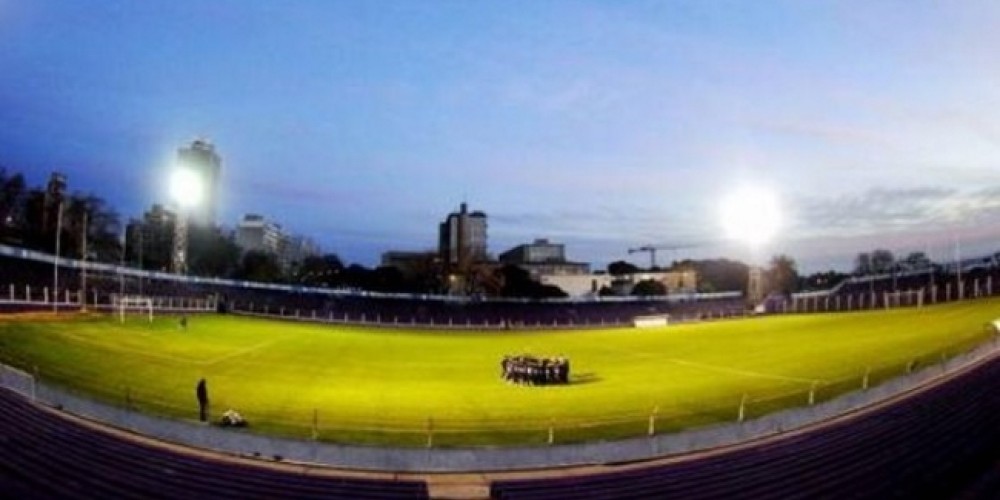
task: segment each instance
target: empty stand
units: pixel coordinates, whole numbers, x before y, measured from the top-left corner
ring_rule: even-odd
[[[988,479],[967,490],[965,485],[976,481],[975,473],[996,460],[1000,444],[1000,395],[994,383],[1000,375],[1000,360],[994,360],[940,386],[869,413],[792,437],[689,461],[585,476],[493,482],[491,496],[506,499],[565,498],[829,498],[946,498],[963,491],[971,497],[995,498],[1000,491],[988,491],[991,484]]]
[[[0,388],[0,493],[0,497],[23,498],[61,497],[66,498],[278,498],[332,498],[395,499],[428,498],[425,482],[334,477],[309,474],[306,469],[299,473],[177,453],[167,449],[143,444],[79,424],[38,408],[20,397]]]

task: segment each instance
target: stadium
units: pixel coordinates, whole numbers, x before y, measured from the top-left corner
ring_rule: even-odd
[[[441,297],[406,297],[189,278],[130,270],[64,259],[59,265],[65,283],[78,283],[87,267],[91,299],[83,311],[72,286],[51,295],[46,285],[53,261],[51,256],[5,248],[4,266],[19,283],[9,284],[0,336],[3,385],[50,412],[169,443],[268,463],[394,475],[394,482],[438,497],[488,495],[517,498],[527,490],[562,495],[559,483],[596,481],[601,475],[572,472],[617,463],[626,477],[643,465],[753,446],[764,448],[799,435],[821,434],[846,416],[857,419],[881,405],[906,406],[911,399],[949,390],[933,388],[995,369],[999,301],[992,282],[1000,276],[991,266],[965,270],[960,294],[946,286],[930,290],[927,274],[845,283],[822,298],[812,294],[769,306],[775,313],[748,316],[737,299],[725,297],[688,301],[458,301]],[[500,366],[506,356],[559,356],[572,362],[567,384],[512,383]],[[989,447],[962,449],[926,471],[928,481],[911,483],[946,494],[964,474],[974,474]],[[674,490],[655,483],[631,490],[628,481],[612,479],[593,491],[616,496],[646,496]],[[209,428],[200,422],[194,388],[198,380],[207,380]],[[968,424],[986,444],[997,432],[976,416]],[[147,294],[124,300],[118,294],[142,278]],[[470,473],[487,474],[473,484],[446,478]],[[243,425],[227,427],[220,423],[231,410]],[[30,459],[12,471],[30,480]],[[652,327],[636,319],[666,319]],[[984,413],[997,398],[984,395]],[[870,477],[872,492],[886,485]],[[924,432],[934,433],[932,412]],[[949,275],[939,274],[936,283],[948,284]]]
[[[996,51],[1000,7],[984,1],[952,4],[736,2],[276,2],[272,0],[105,2],[0,0],[0,382],[0,498],[163,499],[212,498],[483,499],[1000,499],[1000,154]]]

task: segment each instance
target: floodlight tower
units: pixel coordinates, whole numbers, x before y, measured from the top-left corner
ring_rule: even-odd
[[[172,267],[174,272],[178,274],[185,274],[187,270],[188,228],[188,221],[191,211],[202,201],[202,192],[204,188],[204,183],[195,170],[184,164],[175,165],[171,174],[170,187],[171,196],[177,207],[175,217],[172,259]]]
[[[751,262],[749,268],[747,299],[750,306],[758,306],[764,298],[764,272],[758,261],[763,247],[775,236],[781,225],[781,210],[775,194],[761,187],[746,186],[734,192],[724,200],[722,207],[722,222],[728,237],[746,244],[751,252]]]

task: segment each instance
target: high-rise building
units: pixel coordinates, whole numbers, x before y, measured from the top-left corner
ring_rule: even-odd
[[[307,258],[321,255],[321,249],[312,239],[301,235],[288,235],[285,239],[283,251],[279,258],[284,268],[300,264]]]
[[[258,251],[280,256],[284,250],[286,238],[280,225],[266,219],[260,214],[246,214],[236,227],[236,243],[244,251]]]
[[[199,139],[192,142],[189,147],[179,149],[177,155],[179,163],[195,172],[201,180],[203,192],[199,203],[191,209],[189,220],[193,223],[204,226],[214,226],[216,222],[218,195],[218,188],[221,172],[221,158],[216,152],[213,144],[203,139]]]
[[[439,252],[443,265],[449,270],[462,270],[471,264],[488,260],[487,247],[487,215],[480,211],[469,212],[466,203],[461,203],[459,212],[453,212],[439,225]]]

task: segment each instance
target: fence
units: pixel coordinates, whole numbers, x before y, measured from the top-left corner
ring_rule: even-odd
[[[20,285],[8,284],[6,288],[0,291],[0,306],[14,307],[20,309],[40,310],[47,309],[78,309],[82,307],[81,292],[62,288],[58,293],[51,293],[49,287],[33,287],[29,285]],[[166,313],[175,312],[215,312],[217,304],[215,298],[198,298],[163,296],[148,296],[151,301],[154,312]],[[99,301],[98,293],[94,292],[86,307],[113,312],[118,310],[117,295],[113,294],[106,297],[106,302]]]
[[[1000,294],[1000,286],[994,287],[993,275],[989,275],[981,279],[977,278],[970,280],[940,283],[913,289],[885,291],[874,291],[851,293],[830,293],[822,292],[797,294],[777,305],[774,312],[791,313],[840,312],[907,307],[919,307],[941,303],[972,299]]]
[[[626,320],[614,319],[580,319],[576,318],[554,319],[550,321],[510,320],[499,319],[494,321],[487,319],[476,321],[466,318],[458,319],[452,318],[435,320],[433,317],[419,318],[415,315],[385,314],[339,312],[266,305],[249,302],[243,304],[237,303],[229,305],[229,312],[241,315],[273,319],[312,322],[343,325],[354,325],[388,327],[416,327],[437,329],[518,330],[538,330],[596,328],[634,327],[634,317]],[[668,315],[670,324],[740,318],[745,318],[750,314],[744,310],[737,313],[723,309],[707,311],[699,314],[681,315]]]
[[[36,398],[36,378],[30,374],[22,370],[0,363],[0,387],[5,387],[9,389],[33,400]]]
[[[73,394],[19,371],[0,366],[0,386],[12,388],[24,394],[29,380],[33,380],[38,401],[72,413],[173,442],[245,455],[294,460],[360,469],[404,471],[467,471],[504,470],[631,461],[728,445],[795,429],[883,401],[924,385],[948,373],[955,373],[981,362],[998,362],[997,336],[975,349],[932,363],[932,355],[839,381],[843,384],[809,384],[808,389],[756,400],[749,394],[734,399],[731,406],[697,415],[711,425],[674,433],[678,415],[657,414],[654,408],[645,415],[610,417],[608,422],[595,422],[516,422],[528,438],[506,443],[518,446],[469,449],[474,444],[468,439],[461,440],[462,448],[454,448],[452,436],[477,430],[460,428],[456,423],[430,418],[411,429],[382,429],[393,437],[391,447],[370,447],[323,442],[346,430],[324,424],[324,414],[317,411],[305,416],[310,426],[279,438],[203,425],[177,418],[164,419],[142,411],[147,403],[140,393],[125,391],[119,404],[109,404]],[[604,430],[623,423],[629,432],[574,435],[579,429],[593,425]],[[794,403],[797,407],[776,412],[768,406],[780,407],[785,403]],[[586,438],[587,443],[573,444],[577,437]],[[620,434],[623,439],[605,443]],[[841,389],[851,392],[836,397]],[[399,447],[410,443],[418,448]]]
[[[792,409],[813,408],[846,396],[866,398],[865,394],[890,381],[901,380],[918,373],[933,377],[961,365],[969,358],[978,341],[977,357],[990,352],[997,346],[998,336],[993,332],[948,349],[930,352],[894,365],[875,366],[832,380],[793,379],[783,391],[732,393],[714,400],[670,401],[651,400],[645,408],[604,412],[597,416],[578,417],[535,412],[514,418],[460,418],[431,414],[418,418],[404,418],[392,415],[376,416],[366,415],[350,416],[351,408],[314,408],[306,406],[286,408],[279,421],[257,422],[252,408],[246,408],[220,394],[213,398],[215,417],[228,407],[242,410],[255,431],[306,441],[401,447],[458,448],[506,446],[545,446],[669,435],[695,428],[749,422]],[[100,394],[79,394],[83,398],[94,398],[113,407],[128,411],[174,418],[195,418],[194,406],[180,408],[141,387],[103,387]],[[8,366],[0,371],[0,384],[34,398],[36,380],[52,383],[86,376],[58,366],[32,375]],[[85,386],[97,386],[100,382],[96,380],[75,381]],[[773,428],[784,431],[790,425],[778,422]]]

